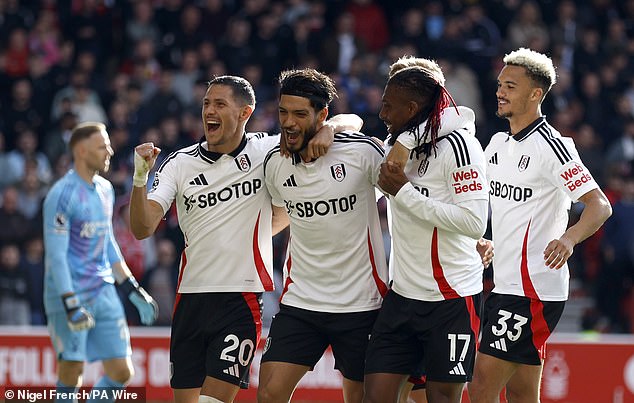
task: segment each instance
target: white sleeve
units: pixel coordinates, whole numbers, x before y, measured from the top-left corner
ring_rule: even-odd
[[[177,194],[178,186],[174,167],[176,167],[175,159],[174,158],[156,171],[152,186],[147,196],[148,200],[153,200],[160,204],[165,214],[168,211]]]
[[[277,189],[275,184],[276,168],[276,164],[273,160],[277,157],[272,157],[266,162],[266,166],[264,170],[265,174],[265,184],[269,193],[271,196],[272,200],[271,202],[273,206],[284,207],[285,205],[284,201]]]
[[[552,138],[548,141],[555,145],[552,149],[555,152],[542,152],[543,164],[548,168],[543,170],[547,177],[548,181],[558,188],[562,189],[573,202],[577,202],[581,196],[599,187],[589,171],[581,161],[572,138]]]
[[[428,222],[435,226],[444,230],[463,234],[475,239],[480,239],[486,230],[488,213],[488,199],[475,199],[463,201],[456,204],[445,203],[435,200],[423,195],[413,187],[412,183],[406,183],[395,196],[390,197],[390,200],[399,204],[407,208],[410,213],[416,217]]]

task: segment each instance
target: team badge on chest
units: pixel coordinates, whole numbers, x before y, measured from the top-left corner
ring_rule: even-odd
[[[519,171],[522,172],[526,170],[529,164],[530,158],[530,156],[524,155],[522,155],[519,161],[518,166]]]
[[[428,168],[429,164],[429,160],[426,159],[422,161],[421,162],[418,168],[418,174],[420,177],[424,176]]]
[[[236,166],[237,164],[238,169],[243,172],[247,172],[250,170],[251,166],[251,162],[247,154],[241,154],[235,158]]]
[[[346,175],[345,165],[342,163],[338,164],[335,164],[330,167],[331,174],[334,179],[339,182],[343,181]]]

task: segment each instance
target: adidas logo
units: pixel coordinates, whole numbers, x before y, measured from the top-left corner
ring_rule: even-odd
[[[503,338],[491,343],[490,342],[490,347],[506,352],[507,352],[507,348],[505,339]]]
[[[282,185],[284,187],[296,187],[298,186],[294,177],[294,174],[291,174]]]
[[[188,183],[191,185],[208,185],[208,183],[204,175],[201,173],[191,181]]]
[[[237,378],[241,377],[240,376],[239,372],[239,368],[238,364],[234,364],[234,365],[227,368],[223,370],[223,373],[228,374]]]
[[[493,164],[497,165],[498,163],[498,155],[496,151],[493,156],[490,158],[488,162],[491,164]]]
[[[449,372],[450,375],[466,375],[466,373],[461,362],[460,362],[451,370]]]

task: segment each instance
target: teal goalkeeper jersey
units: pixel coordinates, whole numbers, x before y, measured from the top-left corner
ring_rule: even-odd
[[[110,182],[98,175],[94,177],[92,184],[87,183],[74,170],[70,171],[53,185],[44,202],[43,217],[45,252],[45,289],[44,293],[46,312],[63,311],[63,306],[60,296],[68,292],[75,292],[83,303],[91,303],[106,283],[114,283],[112,264],[124,260],[113,235],[112,218],[114,199],[114,191]]]

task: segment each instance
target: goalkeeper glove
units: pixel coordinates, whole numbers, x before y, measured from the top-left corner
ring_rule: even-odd
[[[79,299],[76,294],[73,293],[68,295],[62,296],[62,300],[67,316],[68,327],[73,331],[79,331],[91,329],[95,326],[95,321],[91,313],[81,306]]]
[[[141,287],[133,277],[128,277],[120,286],[124,293],[137,309],[139,313],[142,325],[152,325],[158,316],[158,306],[154,299]]]

